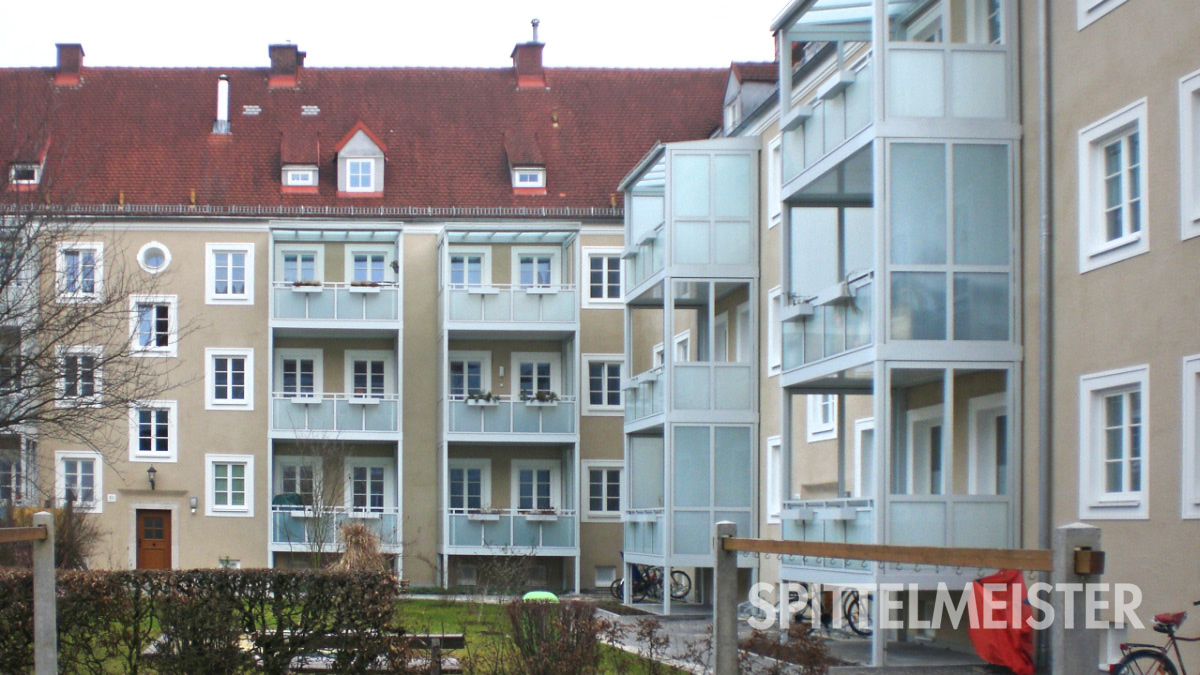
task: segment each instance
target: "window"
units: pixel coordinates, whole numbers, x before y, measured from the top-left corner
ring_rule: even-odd
[[[583,307],[621,308],[621,249],[616,249],[584,247],[583,256],[588,272],[588,286],[583,298]]]
[[[776,287],[768,290],[767,323],[767,377],[778,375],[782,369],[782,323],[780,318],[783,307],[783,297],[781,287]]]
[[[172,259],[169,249],[164,245],[156,241],[152,241],[142,246],[136,256],[140,266],[147,272],[152,274],[156,274],[166,269],[169,265]]]
[[[285,252],[282,257],[283,261],[283,281],[287,282],[308,281],[317,281],[316,260],[317,256],[315,252]]]
[[[346,389],[355,398],[378,399],[394,392],[392,377],[394,358],[392,352],[384,350],[347,350],[345,355],[347,376]]]
[[[1182,238],[1186,239],[1200,235],[1200,70],[1180,79],[1180,109],[1181,193]]]
[[[277,474],[278,486],[278,494],[297,494],[302,505],[312,506],[316,497],[315,491],[320,482],[319,473],[313,460],[309,459],[286,458],[279,461]]]
[[[556,248],[545,248],[541,249],[513,249],[513,263],[514,283],[525,289],[557,287],[560,282],[560,251]]]
[[[59,296],[60,301],[98,301],[102,293],[103,261],[103,245],[99,243],[60,243],[58,247],[57,273]]]
[[[254,491],[253,487],[254,459],[253,455],[206,454],[206,479],[208,498],[206,505],[205,515],[212,516],[254,517]],[[312,487],[310,479],[308,495],[312,495]]]
[[[773,228],[781,222],[782,216],[782,203],[781,199],[783,167],[781,140],[779,136],[769,142],[769,148],[767,198],[768,228]]]
[[[254,276],[254,244],[218,244],[208,243],[206,247],[208,278],[206,282],[206,303],[211,304],[253,304]]]
[[[1077,30],[1081,30],[1093,22],[1097,20],[1125,2],[1127,0],[1076,0],[1077,4]]]
[[[215,410],[253,410],[253,349],[215,348],[205,349],[207,363],[206,376],[206,409]]]
[[[101,351],[99,347],[72,347],[58,349],[61,367],[59,385],[60,405],[96,403],[101,391],[101,368],[99,362]]]
[[[1148,366],[1141,366],[1081,377],[1080,388],[1080,519],[1144,519],[1148,517],[1146,450],[1148,446],[1148,422],[1146,415],[1148,392]]]
[[[1182,517],[1191,519],[1200,518],[1200,354],[1183,359],[1182,396],[1182,446],[1183,450],[1182,465]]]
[[[621,512],[622,476],[623,463],[619,461],[584,461],[583,467],[588,483],[586,520],[619,520]]]
[[[946,493],[944,452],[943,415],[943,405],[936,405],[908,411],[907,428],[907,466],[912,468],[908,471],[905,493],[921,495],[940,495]]]
[[[318,182],[318,169],[310,167],[294,167],[284,166],[282,170],[283,176],[283,185],[290,187],[315,187]]]
[[[322,380],[322,350],[300,349],[282,349],[276,351],[276,367],[279,374],[277,382],[278,391],[283,397],[294,398],[315,398],[323,391]]]
[[[546,170],[543,168],[527,168],[513,168],[512,172],[513,188],[546,188]]]
[[[103,461],[99,453],[84,451],[60,451],[55,453],[56,461],[56,487],[55,498],[60,507],[71,501],[83,512],[98,513],[102,511],[102,473]]]
[[[132,406],[130,414],[130,461],[158,461],[173,462],[177,460],[177,401],[151,401]]]
[[[391,465],[389,460],[360,458],[348,460],[346,493],[347,497],[347,506],[358,512],[381,513],[391,506],[391,480],[390,473]]]
[[[132,313],[133,333],[133,356],[175,356],[177,352],[177,296],[138,296],[134,295],[130,300]]]
[[[9,166],[9,179],[10,183],[18,185],[33,185],[40,182],[41,168],[38,164],[20,163]]]
[[[375,192],[374,181],[374,159],[348,159],[347,164],[347,192]]]
[[[450,373],[449,392],[450,396],[460,398],[470,395],[479,394],[490,390],[490,352],[450,352]]]
[[[583,355],[588,374],[587,383],[587,405],[584,412],[591,413],[604,413],[623,414],[621,389],[622,357],[618,355]]]
[[[467,286],[477,286],[483,284],[489,275],[485,273],[487,258],[483,253],[451,253],[449,257],[450,263],[450,271],[449,282],[452,287],[459,288]]]
[[[559,469],[557,463],[531,460],[513,460],[513,486],[514,508],[520,511],[537,511],[554,510],[559,508]]]
[[[782,447],[782,442],[780,436],[773,436],[766,439],[767,450],[765,479],[766,485],[765,495],[766,501],[766,514],[768,524],[781,524],[780,514],[782,510],[784,490],[784,483]]]
[[[837,396],[833,394],[824,394],[820,395],[807,395],[807,440],[810,442],[827,440],[837,438]]]
[[[559,354],[551,353],[526,353],[514,352],[512,356],[513,360],[513,371],[518,375],[518,393],[522,399],[531,398],[540,393],[550,393],[561,394],[557,391],[560,381],[560,368],[561,358]]]
[[[18,447],[0,451],[0,505],[24,505],[29,496],[28,469],[27,462],[32,453],[22,452],[19,448],[21,440],[15,439]]]
[[[449,467],[449,508],[453,511],[476,511],[490,506],[490,462],[486,460],[451,460]]]
[[[1146,103],[1144,99],[1081,131],[1079,144],[1080,158],[1079,198],[1080,220],[1080,271],[1085,272],[1148,251],[1148,233],[1145,229],[1147,208],[1146,182],[1147,170],[1145,155]]]

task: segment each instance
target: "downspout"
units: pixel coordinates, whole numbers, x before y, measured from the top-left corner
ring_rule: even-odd
[[[1051,549],[1053,528],[1053,482],[1054,472],[1052,452],[1053,396],[1053,270],[1052,193],[1053,183],[1051,79],[1050,0],[1041,0],[1038,4],[1038,59],[1039,81],[1038,101],[1039,124],[1039,265],[1038,412],[1038,547],[1044,550]],[[1037,662],[1043,666],[1050,665],[1049,637],[1043,633],[1037,647]]]

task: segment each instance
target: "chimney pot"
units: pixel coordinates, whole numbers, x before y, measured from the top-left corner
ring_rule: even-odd
[[[81,43],[57,43],[57,67],[53,82],[58,85],[79,85],[81,81],[81,72],[84,54]]]

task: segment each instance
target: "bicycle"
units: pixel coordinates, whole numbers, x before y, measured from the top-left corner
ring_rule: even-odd
[[[1120,645],[1123,657],[1116,665],[1110,667],[1110,673],[1117,675],[1187,675],[1187,671],[1177,642],[1200,642],[1200,636],[1187,638],[1178,636],[1175,632],[1188,616],[1186,612],[1155,614],[1153,630],[1167,635],[1167,642],[1162,646],[1144,643],[1129,643]],[[1173,649],[1180,668],[1178,670],[1168,654]],[[1200,601],[1195,601],[1192,606],[1200,606]]]
[[[870,614],[865,602],[861,597],[857,589],[851,588],[842,593],[842,615],[851,631],[862,637],[870,637],[873,632],[870,621]],[[804,605],[793,614],[793,622],[811,622],[812,595],[806,582],[799,582],[804,594]],[[832,614],[827,610],[822,613],[821,622],[823,627],[832,622]],[[794,604],[800,602],[800,591],[789,591],[789,602]]]
[[[648,597],[661,600],[663,587],[663,568],[634,564],[632,568],[632,574],[631,599],[635,602],[642,602]],[[684,571],[676,569],[671,571],[670,580],[670,594],[672,599],[681,600],[689,594],[692,588],[692,582],[690,576]],[[614,581],[610,587],[611,594],[619,601],[624,601],[624,577]]]

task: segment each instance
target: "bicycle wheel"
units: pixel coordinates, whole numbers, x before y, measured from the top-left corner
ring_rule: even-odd
[[[658,567],[653,567],[648,569],[645,575],[645,582],[647,593],[652,600],[661,600],[663,589],[663,581],[662,568]]]
[[[792,622],[809,622],[811,618],[812,599],[810,594],[809,585],[805,582],[801,582],[800,584],[804,598],[804,605],[795,611],[792,617]],[[789,591],[789,604],[800,603],[801,596],[801,592],[793,591]]]
[[[613,597],[619,602],[624,602],[624,578],[619,578],[614,580],[610,586],[610,591]]]
[[[1117,675],[1177,675],[1177,670],[1169,658],[1159,650],[1153,649],[1139,649],[1130,652],[1124,656],[1113,673]]]
[[[671,588],[670,590],[671,598],[676,600],[685,598],[690,592],[692,588],[692,581],[689,575],[685,572],[681,570],[672,570],[671,575]]]
[[[870,616],[866,603],[862,601],[859,592],[855,590],[851,590],[844,595],[842,605],[843,615],[850,629],[859,636],[868,637],[872,635]]]

